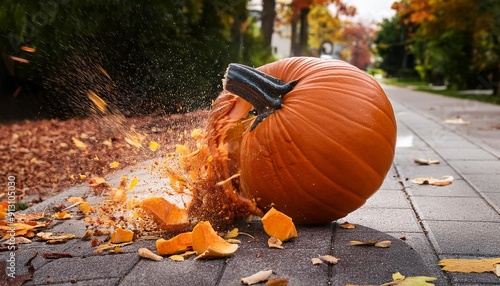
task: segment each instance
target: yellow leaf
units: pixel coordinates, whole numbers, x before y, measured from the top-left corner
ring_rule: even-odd
[[[80,149],[85,150],[87,149],[87,145],[85,143],[74,137],[72,137],[72,140],[75,146]]]
[[[88,97],[100,111],[104,113],[107,109],[107,103],[102,99],[94,92],[90,90],[88,90]]]
[[[491,258],[489,259],[444,259],[439,261],[438,265],[443,267],[441,270],[451,272],[474,273],[493,272],[497,264],[500,264],[500,258]]]
[[[234,238],[238,236],[239,232],[238,228],[233,228],[233,229],[227,232],[224,237],[227,239]]]
[[[134,177],[130,183],[128,189],[129,190],[133,189],[135,187],[139,180],[137,177]]]
[[[89,213],[90,211],[90,203],[86,202],[82,202],[79,206],[80,211],[85,214]]]
[[[154,152],[158,149],[159,145],[157,142],[153,141],[151,141],[149,145],[150,150]]]
[[[60,211],[62,212],[58,212],[52,215],[52,217],[58,220],[63,220],[70,219],[73,217],[70,214],[65,211]]]
[[[119,162],[115,161],[111,163],[110,162],[109,166],[111,169],[118,168],[119,164]]]

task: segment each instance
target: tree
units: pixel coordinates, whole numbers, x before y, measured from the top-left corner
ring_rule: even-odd
[[[350,48],[351,58],[349,62],[355,66],[361,69],[366,70],[368,66],[372,63],[371,56],[371,50],[370,46],[372,42],[374,36],[374,32],[372,28],[360,22],[358,23],[352,23],[348,22],[347,25],[343,31],[343,36],[350,44]]]
[[[150,113],[155,111],[168,113],[188,111],[201,106],[208,106],[221,88],[221,80],[228,62],[237,61],[241,51],[242,27],[247,17],[246,0],[201,0],[182,0],[176,1],[146,0],[139,3],[110,0],[49,1],[3,0],[0,5],[0,34],[9,41],[0,42],[4,63],[1,72],[1,115],[14,117],[25,111],[24,116],[65,118],[80,115],[86,115],[90,105],[87,95],[89,88],[127,115]],[[21,45],[34,49],[35,53],[20,49]],[[13,59],[28,59],[28,64]],[[21,86],[21,91],[15,97],[11,97]],[[8,114],[9,110],[17,110],[17,114]]]

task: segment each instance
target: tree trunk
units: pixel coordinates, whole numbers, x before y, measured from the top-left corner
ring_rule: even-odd
[[[299,43],[300,55],[303,56],[307,55],[308,51],[308,34],[309,36],[308,29],[308,20],[307,20],[310,9],[308,8],[304,8],[300,10],[300,34]]]
[[[277,1],[273,0],[263,0],[263,7],[261,19],[261,32],[264,38],[264,40],[266,48],[271,48],[271,45],[272,35],[274,31],[274,22],[276,15],[275,6]]]
[[[299,55],[299,51],[297,41],[297,31],[298,21],[298,17],[294,16],[292,19],[291,24],[291,46],[290,55],[293,56],[297,56]]]

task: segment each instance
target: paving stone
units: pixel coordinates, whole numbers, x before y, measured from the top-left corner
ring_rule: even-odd
[[[404,192],[400,190],[379,190],[371,197],[367,201],[363,207],[370,208],[409,208],[411,207],[408,201]]]
[[[496,212],[500,214],[500,192],[498,193],[488,193],[486,192],[482,194],[485,198],[488,203],[492,205],[492,206],[496,211]]]
[[[88,280],[114,278],[118,278],[124,276],[134,265],[139,259],[139,255],[133,254],[100,255],[83,258],[60,258],[44,265],[36,271],[32,281],[31,281],[26,285],[37,285],[49,282],[52,283],[66,283],[73,279],[77,281],[84,280]]]
[[[456,179],[460,179],[462,178],[454,169],[449,166],[439,164],[441,165],[434,165],[412,166],[407,166],[403,165],[397,166],[398,172],[405,187],[412,187],[416,185],[410,181],[414,179],[420,177],[428,177],[441,178],[445,176],[452,176]]]
[[[488,221],[500,223],[500,217],[482,198],[476,197],[428,197],[416,196],[411,199],[413,201],[420,219],[425,220],[437,220],[460,221],[473,221],[484,222]]]
[[[418,158],[425,159],[430,159],[437,160],[444,163],[444,159],[435,152],[431,150],[425,150],[407,149],[406,152],[400,152],[400,149],[397,149],[395,159],[395,164],[400,165],[407,165],[412,166],[412,167],[417,165],[414,161],[414,159]]]
[[[121,280],[120,286],[131,286],[142,285],[146,286],[163,285],[217,285],[217,282],[224,268],[225,259],[211,260],[203,260],[195,261],[191,258],[182,262],[176,262],[167,258],[159,262],[143,259],[142,258],[136,266]]]
[[[438,270],[435,266],[437,262],[436,258],[433,254],[423,234],[408,233],[407,237],[413,244],[412,246],[406,241],[396,238],[389,233],[373,231],[365,231],[358,231],[346,230],[336,234],[333,249],[333,255],[341,260],[339,263],[333,266],[333,285],[344,285],[348,284],[363,285],[378,285],[392,281],[392,274],[398,272],[406,276],[420,276],[424,275],[439,278],[436,285],[446,285],[446,279]],[[358,246],[351,246],[348,241],[355,240],[366,241],[371,239],[384,240],[389,240],[393,243],[389,248],[385,248]],[[418,235],[421,240],[414,239]]]
[[[454,179],[451,185],[444,186],[424,185],[412,184],[405,188],[406,192],[411,196],[423,196],[456,197],[477,197],[479,196],[475,189],[465,180],[459,179]]]
[[[257,257],[257,250],[247,250],[239,251],[228,261],[223,274],[218,285],[240,285],[240,279],[248,276],[263,270],[274,270],[274,274],[270,278],[285,278],[289,280],[289,285],[328,285],[330,268],[326,265],[313,266],[311,262],[311,258],[327,254],[329,250],[329,244],[316,250],[305,249],[270,249],[262,253]]]
[[[429,231],[429,236],[439,255],[440,254],[459,254],[476,256],[497,254],[499,253],[500,237],[497,230],[500,229],[500,223],[495,222],[443,221],[423,221],[425,226]]]
[[[449,163],[461,173],[466,174],[493,174],[500,175],[500,160],[450,160]]]
[[[474,148],[459,148],[440,147],[435,149],[442,157],[448,160],[496,160],[497,158],[492,154],[478,147]]]
[[[350,214],[341,220],[347,221],[384,232],[420,232],[422,231],[414,214],[411,209],[368,208],[362,207],[362,208]]]
[[[474,186],[474,187],[482,192],[493,192],[500,193],[500,176],[496,175],[488,174],[465,174],[462,176]]]
[[[101,279],[81,280],[80,281],[74,280],[69,282],[63,283],[57,283],[37,284],[40,286],[40,285],[61,286],[86,286],[90,285],[95,286],[113,286],[118,285],[119,281],[119,278],[108,278],[106,279]]]
[[[399,181],[399,177],[394,167],[391,167],[384,180],[380,188],[378,189],[391,190],[399,190],[403,187],[402,186]]]

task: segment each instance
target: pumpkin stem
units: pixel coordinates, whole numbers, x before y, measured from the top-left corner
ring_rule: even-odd
[[[226,90],[237,95],[253,105],[258,114],[256,119],[250,128],[251,131],[268,116],[281,108],[282,98],[295,87],[298,81],[296,80],[286,83],[281,80],[264,73],[256,69],[243,65],[234,63],[229,65],[223,83]]]

